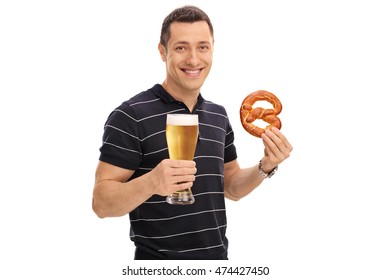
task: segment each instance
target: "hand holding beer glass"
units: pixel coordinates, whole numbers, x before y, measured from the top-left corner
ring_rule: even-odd
[[[167,114],[166,131],[166,136],[169,155],[170,159],[179,160],[193,160],[195,152],[198,136],[198,115],[190,114]],[[171,204],[191,204],[195,202],[191,189],[187,188],[176,192],[166,197],[166,201]]]

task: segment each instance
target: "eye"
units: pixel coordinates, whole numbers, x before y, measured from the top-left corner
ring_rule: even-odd
[[[208,45],[202,45],[199,47],[200,51],[205,52],[209,50],[210,49]]]
[[[185,47],[183,46],[178,46],[174,49],[179,52],[183,52],[185,49]]]

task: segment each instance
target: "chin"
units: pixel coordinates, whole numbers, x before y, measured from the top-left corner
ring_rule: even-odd
[[[199,89],[203,86],[205,79],[194,79],[196,80],[192,79],[194,80],[190,80],[188,81],[187,79],[187,84],[186,82],[188,88],[191,89],[196,90],[194,89]]]
[[[194,84],[190,85],[187,85],[187,89],[191,91],[196,91],[200,92],[201,86],[202,88],[203,82],[202,84],[192,85]]]

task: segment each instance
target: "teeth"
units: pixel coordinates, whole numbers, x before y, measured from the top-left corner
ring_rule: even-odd
[[[191,74],[195,74],[201,71],[199,70],[190,70],[186,69],[185,72]]]

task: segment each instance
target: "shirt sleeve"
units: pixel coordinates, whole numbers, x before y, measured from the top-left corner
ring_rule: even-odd
[[[133,170],[137,169],[141,161],[142,152],[140,142],[138,135],[138,131],[137,120],[134,116],[133,111],[129,105],[125,102],[114,110],[109,116],[105,124],[99,160],[103,161],[122,168]]]
[[[225,150],[224,163],[226,163],[234,160],[237,159],[236,146],[235,148],[234,141],[234,133],[232,127],[228,118],[227,117],[226,126],[226,131]]]

